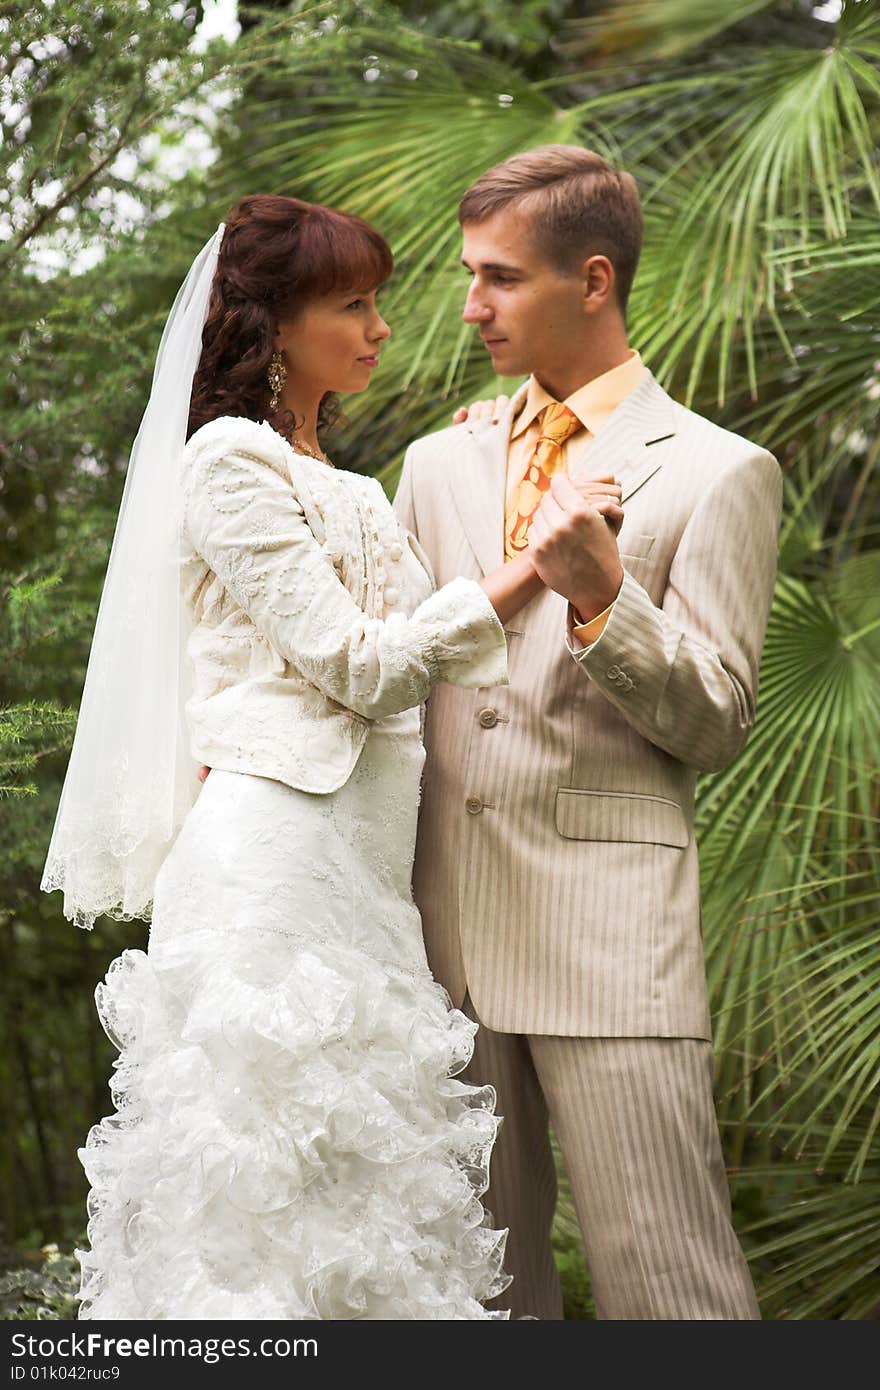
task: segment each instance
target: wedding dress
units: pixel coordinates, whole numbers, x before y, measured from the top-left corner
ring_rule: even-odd
[[[96,993],[102,1023],[119,1050],[111,1086],[116,1113],[94,1126],[80,1155],[89,1180],[89,1250],[78,1252],[82,1266],[81,1319],[498,1319],[510,1314],[482,1306],[511,1283],[502,1266],[507,1231],[495,1230],[481,1201],[498,1124],[493,1087],[456,1080],[471,1057],[475,1029],[430,975],[410,882],[424,753],[417,705],[357,724],[366,735],[350,776],[336,789],[320,796],[269,777],[215,765],[157,877],[148,952],[123,950]],[[394,530],[395,590],[382,598],[381,615],[396,613],[399,630],[433,588],[373,480],[339,474],[297,458],[297,465],[330,490],[324,516],[340,517],[339,490],[372,513],[376,542]],[[203,559],[202,569],[190,585],[193,595],[208,591]],[[227,577],[233,591],[241,570],[240,556]],[[225,623],[236,604],[224,589]],[[255,647],[245,663],[252,674],[261,641]]]

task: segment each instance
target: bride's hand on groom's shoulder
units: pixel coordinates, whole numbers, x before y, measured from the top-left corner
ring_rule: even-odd
[[[493,424],[497,424],[510,399],[507,395],[500,395],[493,399],[477,401],[469,406],[461,406],[454,413],[452,419],[453,424],[459,424],[468,421],[473,424],[483,421]]]

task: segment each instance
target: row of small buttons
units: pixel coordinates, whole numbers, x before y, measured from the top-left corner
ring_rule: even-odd
[[[488,729],[495,727],[499,721],[499,716],[497,711],[489,706],[478,712],[477,719],[482,728]],[[469,796],[465,801],[465,808],[469,815],[480,814],[485,805],[479,797]]]
[[[361,506],[372,522],[371,541],[375,565],[374,575],[380,598],[388,608],[394,608],[399,604],[401,596],[399,585],[399,568],[403,555],[403,546],[397,538],[384,547],[380,530],[380,516],[384,519],[385,505],[384,493],[375,479],[362,479],[363,489],[361,496]],[[382,495],[377,508],[372,495],[377,488]],[[381,528],[387,537],[389,529],[387,525]],[[390,562],[386,571],[386,559]]]
[[[388,585],[384,591],[384,596],[386,604],[390,607],[396,606],[400,597],[399,589],[394,585]],[[396,564],[401,560],[403,552],[401,546],[398,542],[394,542],[389,548],[389,557],[392,562]]]
[[[624,693],[628,693],[637,688],[637,684],[624,669],[615,664],[608,668],[605,673],[606,677],[610,680]]]

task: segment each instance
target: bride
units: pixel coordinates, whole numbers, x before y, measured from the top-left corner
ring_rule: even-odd
[[[508,1317],[482,1306],[510,1283],[502,1268],[506,1231],[495,1230],[481,1202],[496,1128],[494,1089],[455,1080],[470,1058],[476,1026],[454,1008],[429,972],[410,886],[421,769],[420,706],[435,681],[487,688],[508,681],[503,623],[527,600],[532,569],[525,555],[480,583],[460,577],[434,593],[426,559],[372,478],[335,469],[317,441],[336,394],[365,389],[389,332],[374,296],[391,271],[391,252],[376,230],[356,217],[288,197],[246,196],[195,259],[165,326],[146,413],[135,441],[95,634],[77,732],[41,886],[63,889],[65,915],[86,927],[100,914],[152,920],[148,952],[123,950],[96,991],[101,1021],[119,1051],[111,1086],[116,1113],[91,1129],[80,1155],[89,1180],[89,1250],[82,1252],[81,1319],[472,1319]],[[213,769],[200,791],[197,766]]]

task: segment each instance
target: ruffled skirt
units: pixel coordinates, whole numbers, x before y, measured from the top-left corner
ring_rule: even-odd
[[[159,877],[148,953],[124,950],[96,992],[101,1022],[119,1050],[111,1086],[116,1113],[93,1128],[80,1155],[89,1180],[89,1251],[81,1251],[81,1319],[483,1319],[509,1316],[482,1306],[511,1282],[501,1267],[507,1232],[494,1229],[481,1201],[497,1126],[494,1089],[455,1080],[471,1058],[475,1028],[430,976],[409,884],[422,757],[416,711],[376,726],[349,783],[332,796],[311,796],[262,778],[212,771]]]

